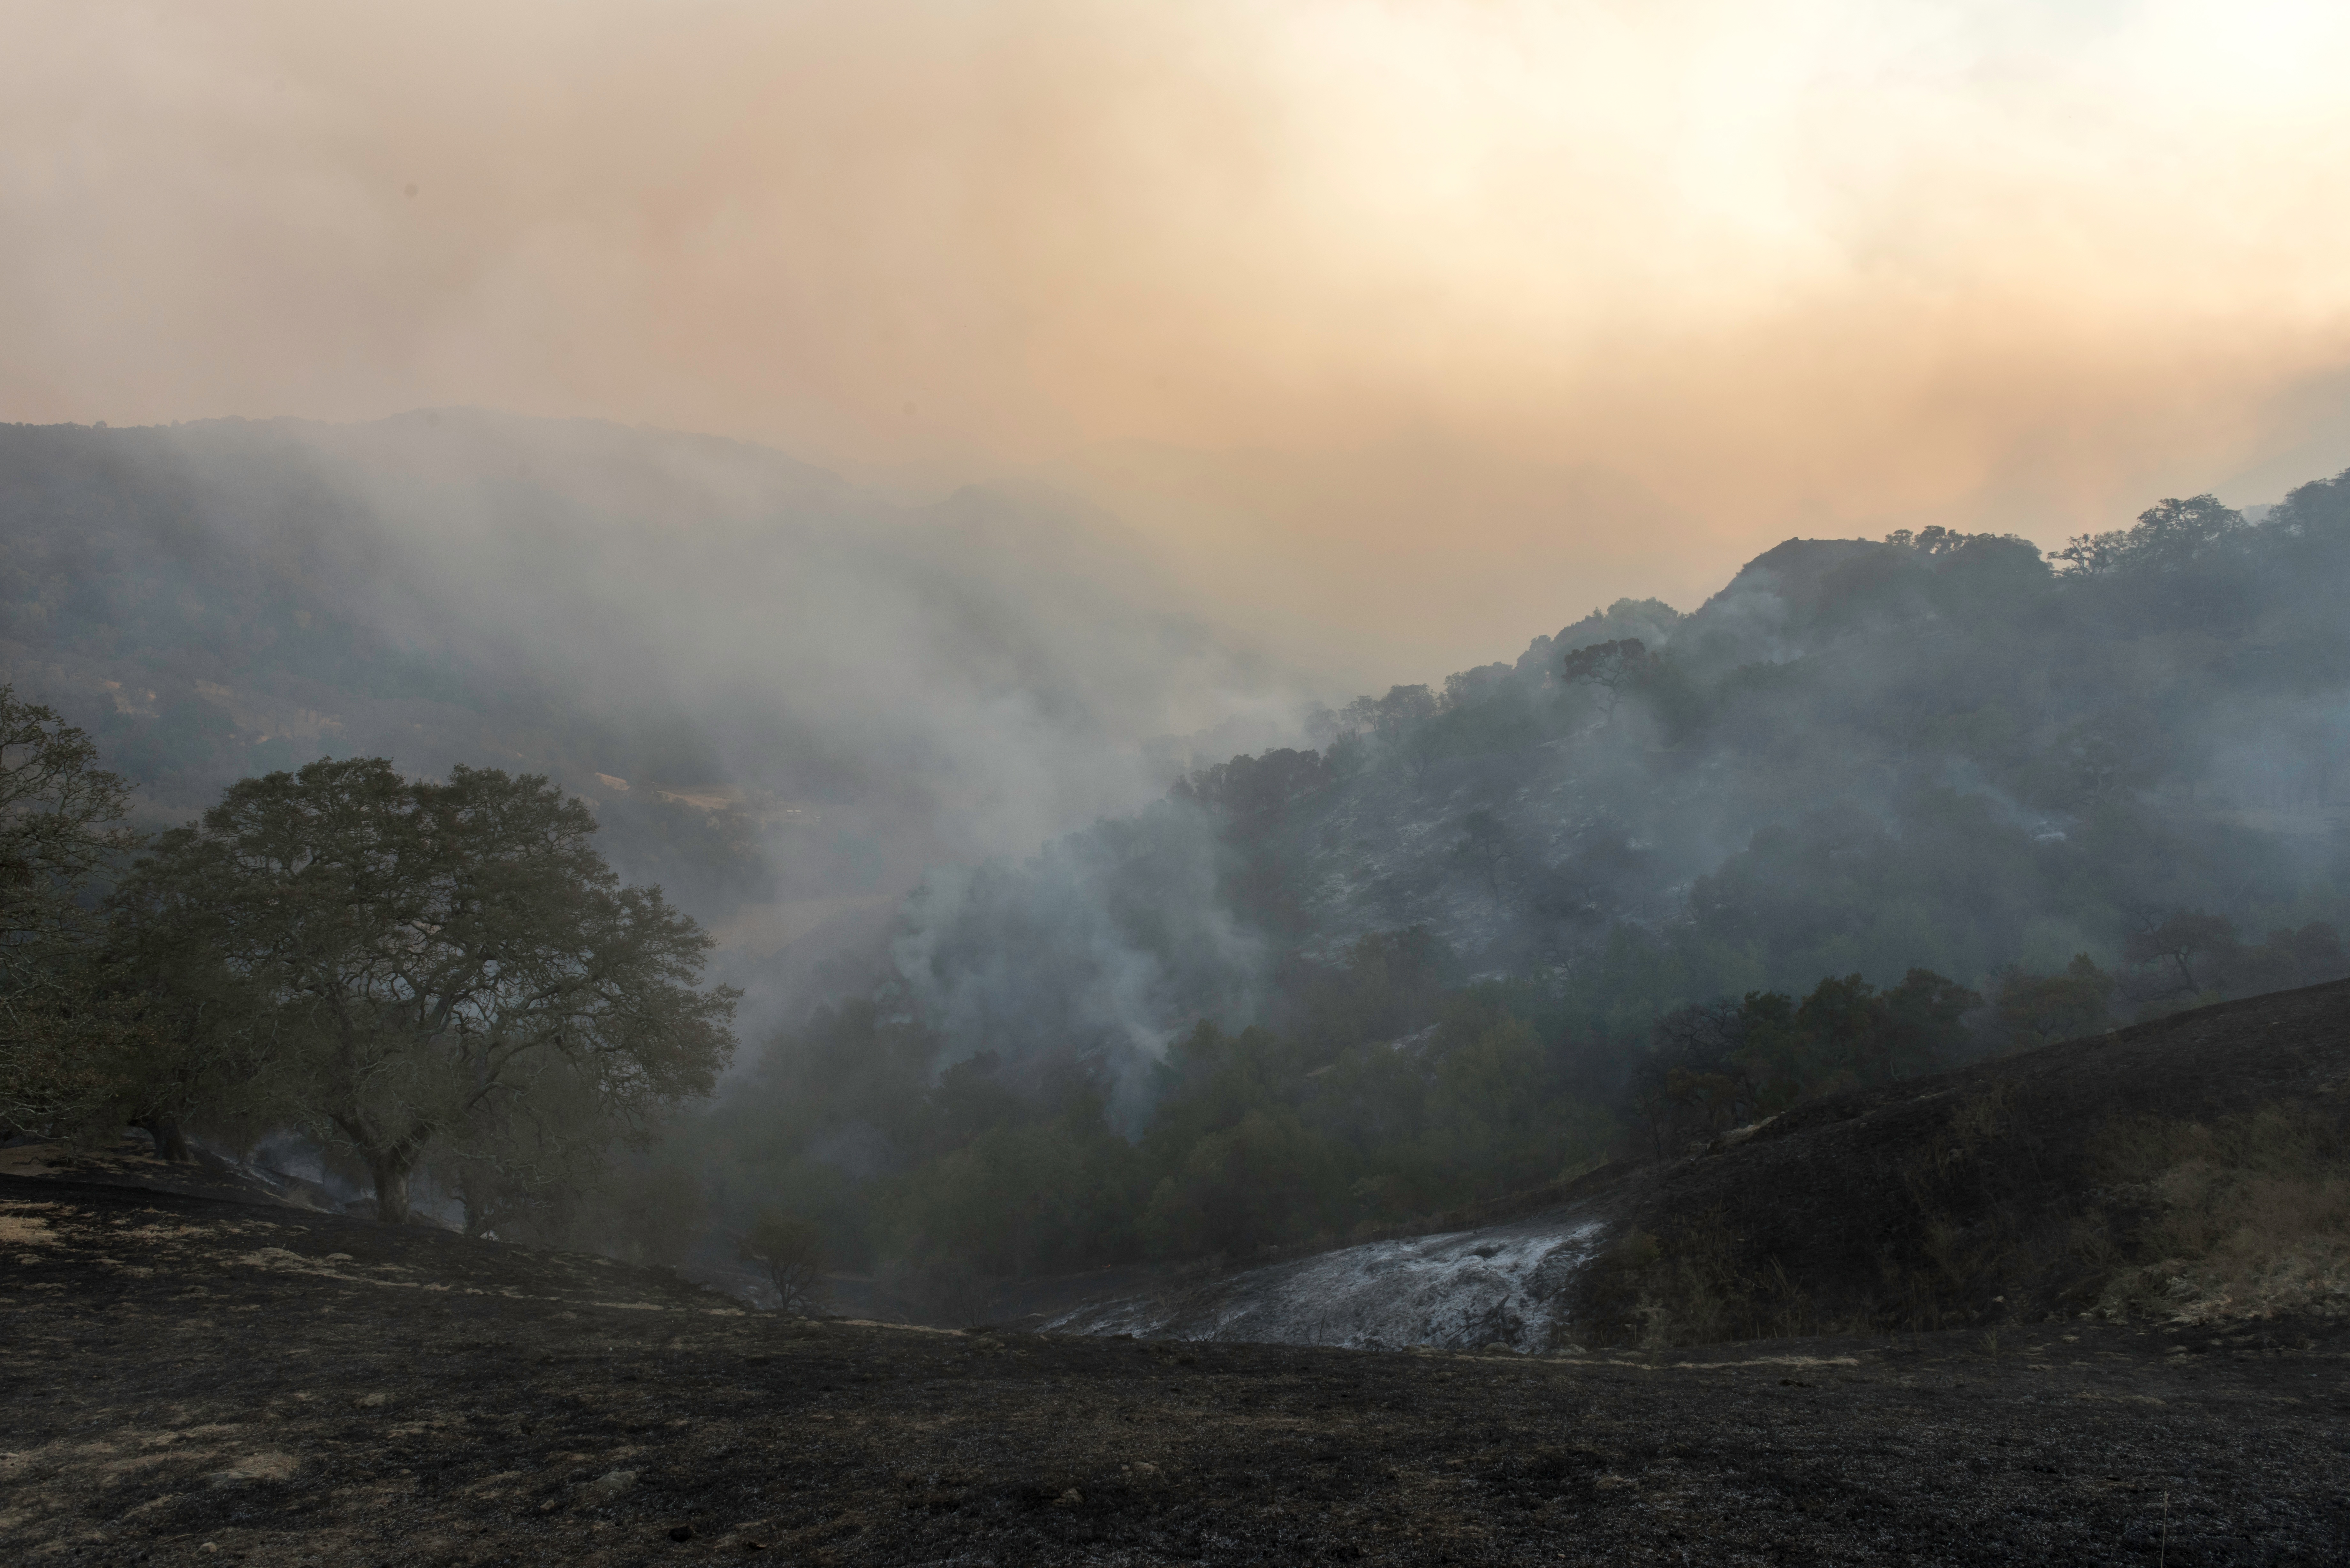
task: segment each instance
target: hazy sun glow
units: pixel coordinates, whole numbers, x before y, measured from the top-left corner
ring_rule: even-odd
[[[2340,5],[1803,0],[1534,4],[1500,1],[861,4],[141,5],[13,0],[0,82],[0,418],[139,422],[234,413],[363,418],[435,402],[597,415],[745,435],[910,488],[1026,473],[1087,490],[1124,514],[1230,613],[1371,678],[1481,659],[1620,591],[1693,596],[1776,537],[1939,521],[2054,536],[2122,517],[2159,494],[2214,488],[2242,504],[2350,462],[2349,14]]]

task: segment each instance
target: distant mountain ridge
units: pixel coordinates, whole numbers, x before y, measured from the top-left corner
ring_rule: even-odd
[[[359,425],[234,419],[146,429],[0,426],[0,677],[89,730],[159,823],[192,815],[231,779],[330,754],[388,754],[411,772],[442,773],[457,763],[546,773],[598,804],[607,852],[630,877],[664,882],[712,920],[748,898],[806,906],[900,892],[929,863],[1018,847],[1150,795],[1164,781],[1139,744],[1246,710],[1293,711],[1286,679],[1161,593],[1128,543],[1074,503],[969,490],[928,508],[890,506],[785,454],[744,442],[608,424],[440,409]]]
[[[1242,810],[1221,794],[1279,760],[1238,758],[1159,805],[1055,844],[1029,865],[932,886],[911,905],[899,980],[920,1012],[967,1048],[1139,1052],[1195,1019],[1279,1023],[1295,974],[1335,963],[1370,933],[1425,927],[1458,955],[1464,973],[1538,977],[1575,1028],[1634,1041],[1673,1005],[1856,971],[1884,985],[1918,966],[1981,986],[2014,966],[2054,971],[2082,952],[2112,969],[2165,910],[2202,909],[2244,936],[2343,919],[2350,897],[2341,775],[2350,741],[2350,476],[2304,486],[2256,526],[2206,498],[2161,504],[2131,528],[2081,540],[2054,561],[2021,538],[1934,530],[1877,541],[1790,539],[1756,557],[1694,613],[1627,599],[1533,642],[1523,655],[1320,715],[1317,751],[1289,772],[1313,785]],[[1613,686],[1570,671],[1567,655],[1614,647]]]

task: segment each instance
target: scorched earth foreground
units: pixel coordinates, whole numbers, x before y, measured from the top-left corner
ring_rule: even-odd
[[[0,1177],[1,1552],[21,1563],[335,1564],[651,1563],[722,1557],[810,1563],[2101,1563],[2315,1564],[2350,1562],[2350,1332],[2324,1312],[2175,1323],[2076,1318],[1659,1350],[1427,1351],[935,1329],[764,1314],[656,1271],[359,1220],[74,1178]]]

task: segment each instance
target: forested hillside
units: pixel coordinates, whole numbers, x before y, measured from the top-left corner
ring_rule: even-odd
[[[442,770],[461,760],[513,762],[551,772],[600,797],[612,840],[646,873],[709,900],[741,892],[758,873],[763,846],[742,812],[702,813],[651,793],[598,788],[598,774],[696,781],[716,769],[694,727],[590,704],[553,662],[532,658],[497,624],[473,623],[348,483],[286,431],[223,431],[248,451],[175,440],[172,432],[0,429],[0,580],[8,677],[26,696],[53,703],[94,735],[109,766],[136,783],[151,822],[180,821],[209,803],[228,782],[328,756],[390,754],[413,768]]]
[[[901,910],[890,963],[870,1001],[828,1010],[775,1042],[754,1078],[713,1113],[704,1148],[722,1212],[769,1205],[815,1217],[845,1260],[896,1262],[920,1282],[1344,1235],[1563,1176],[1610,1153],[1661,1152],[1837,1086],[1878,1081],[2211,1000],[2340,975],[2350,856],[2337,804],[2350,713],[2350,476],[2304,485],[2255,524],[2209,497],[2160,503],[2127,528],[2080,537],[2051,557],[2016,537],[1929,531],[1873,542],[1793,540],[1763,555],[1694,613],[1626,600],[1535,641],[1519,657],[1317,714],[1318,749],[1241,756],[1188,775],[1163,802],[1008,861],[933,877]]]
[[[905,514],[764,450],[602,426],[450,413],[356,427],[227,423],[156,431],[0,428],[0,655],[29,749],[120,774],[133,825],[152,830],[222,803],[172,875],[224,908],[245,895],[203,868],[239,833],[231,806],[359,790],[423,821],[514,795],[559,815],[597,896],[677,919],[676,981],[698,984],[701,929],[737,922],[714,968],[754,1045],[711,1104],[694,1103],[727,1054],[713,1045],[655,1096],[668,1136],[614,1177],[593,1158],[534,1165],[487,1207],[427,1159],[419,1198],[515,1236],[605,1245],[572,1176],[592,1167],[645,1256],[748,1246],[785,1277],[820,1256],[934,1314],[965,1310],[1005,1278],[1116,1262],[1231,1255],[1415,1225],[1622,1157],[1665,1155],[1810,1098],[2215,1000],[2341,975],[2350,867],[2338,802],[2350,728],[2350,475],[2304,485],[2252,523],[2208,496],[2169,501],[2054,553],[1993,534],[1785,542],[1692,612],[1625,599],[1492,664],[1308,713],[1305,742],[1152,777],[1150,735],[1281,712],[1284,684],[1168,604],[1093,526],[976,493]],[[189,958],[162,880],[99,920],[112,817],[61,880],[90,888],[43,940],[105,956],[150,1030],[203,986],[157,978]],[[232,1090],[276,1080],[231,1051],[197,1060],[163,1033],[131,1043],[174,1117],[240,1151],[278,1125]],[[504,1161],[506,1135],[453,1089],[430,1136]],[[310,1135],[387,1171],[407,1156],[313,1109]],[[743,938],[754,908],[803,938],[833,922],[821,986],[798,945]],[[120,942],[139,912],[176,956],[140,979]]]

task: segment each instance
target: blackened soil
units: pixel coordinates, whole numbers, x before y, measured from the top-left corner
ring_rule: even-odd
[[[2350,1342],[2278,1325],[2192,1336],[2086,1325],[1881,1340],[1778,1342],[1651,1363],[1636,1356],[1468,1356],[961,1334],[754,1314],[666,1276],[583,1259],[300,1212],[66,1181],[0,1179],[0,1560],[23,1563],[354,1564],[667,1563],[717,1558],[816,1563],[2338,1563],[2350,1561]]]

